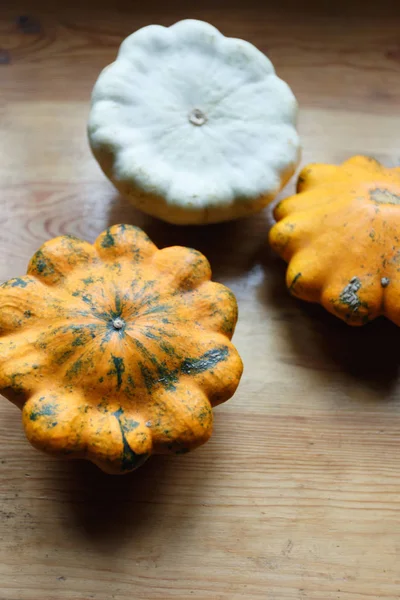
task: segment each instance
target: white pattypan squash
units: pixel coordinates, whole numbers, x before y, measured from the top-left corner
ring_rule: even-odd
[[[259,210],[274,198],[293,173],[299,160],[299,139],[295,128],[297,103],[288,85],[276,76],[273,66],[266,56],[246,41],[225,37],[209,23],[186,19],[168,28],[152,25],[139,30],[123,41],[115,62],[104,69],[94,87],[88,129],[91,148],[102,169],[121,193],[129,197],[134,205],[146,212],[172,223],[184,224],[217,222],[244,216]]]

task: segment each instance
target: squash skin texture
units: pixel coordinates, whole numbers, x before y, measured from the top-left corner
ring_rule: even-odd
[[[382,315],[400,326],[400,168],[384,168],[376,159],[363,156],[354,156],[339,166],[323,164],[311,164],[305,167],[299,175],[297,193],[279,203],[273,212],[277,222],[272,228],[269,235],[270,246],[288,263],[286,283],[291,294],[301,299],[320,304],[350,325],[360,326]]]
[[[94,156],[105,174],[122,195],[143,212],[174,224],[200,224],[220,222],[247,216],[260,210],[273,199],[294,173],[300,158],[300,141],[296,130],[297,102],[288,85],[276,75],[273,65],[266,56],[251,44],[243,40],[226,37],[209,23],[188,19],[167,27],[152,25],[139,29],[122,42],[116,60],[102,71],[93,89],[91,110],[88,122],[88,138]]]
[[[27,276],[13,279],[0,286],[0,392],[21,408],[24,428],[28,439],[35,447],[55,455],[89,459],[107,473],[126,473],[138,467],[152,454],[184,453],[206,442],[212,433],[213,407],[231,397],[237,388],[243,369],[241,360],[231,341],[237,319],[237,303],[229,288],[211,281],[210,265],[203,255],[189,248],[172,247],[159,250],[139,228],[128,225],[116,225],[103,232],[93,244],[68,236],[59,237],[45,243],[30,260]]]

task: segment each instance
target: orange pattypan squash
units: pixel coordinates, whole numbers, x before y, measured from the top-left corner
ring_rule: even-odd
[[[237,321],[237,307],[235,297],[225,286],[210,281],[211,273],[208,261],[197,251],[179,246],[159,250],[141,230],[133,226],[119,225],[108,229],[92,244],[70,236],[59,237],[45,243],[30,261],[27,276],[10,280],[0,287],[0,392],[21,408],[26,436],[35,447],[55,454],[91,460],[106,472],[119,473],[134,470],[153,453],[183,453],[207,441],[212,431],[212,407],[227,400],[236,391],[242,372],[242,361],[230,341]]]
[[[400,168],[385,168],[374,159],[356,155],[339,166],[320,164],[312,164],[304,168],[299,177],[297,194],[282,201],[275,209],[276,224],[270,232],[271,247],[288,262],[287,285],[293,295],[308,301],[320,303],[330,312],[352,325],[361,325],[383,314],[400,326]]]

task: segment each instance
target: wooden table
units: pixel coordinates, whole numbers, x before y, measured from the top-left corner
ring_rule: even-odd
[[[132,476],[109,477],[90,464],[58,462],[32,449],[23,435],[19,411],[3,399],[0,408],[0,600],[293,600],[394,600],[400,598],[400,472],[399,330],[384,320],[354,331],[320,309],[290,298],[284,286],[284,265],[267,247],[269,211],[244,221],[199,229],[172,227],[140,214],[118,196],[89,153],[85,130],[91,89],[101,68],[113,60],[121,39],[137,28],[155,21],[167,25],[187,16],[210,20],[227,35],[248,39],[269,55],[281,76],[290,83],[301,104],[300,129],[304,148],[303,163],[312,160],[338,162],[356,153],[369,153],[389,165],[400,163],[400,11],[382,2],[369,6],[340,8],[338,3],[259,2],[270,7],[259,8],[250,0],[229,3],[141,2],[24,2],[2,0],[0,11],[0,220],[0,281],[24,273],[29,257],[46,239],[66,232],[92,240],[108,225],[124,221],[142,226],[158,245],[187,244],[204,252],[212,263],[215,279],[229,285],[238,297],[240,316],[235,341],[243,357],[246,371],[236,397],[216,410],[215,434],[209,444],[184,457],[154,458]],[[294,190],[292,181],[283,194]]]

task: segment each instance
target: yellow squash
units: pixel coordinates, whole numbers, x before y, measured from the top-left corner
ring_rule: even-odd
[[[297,194],[282,201],[275,209],[276,224],[270,232],[270,245],[289,264],[286,279],[289,290],[294,296],[312,302],[321,303],[328,311],[344,320],[351,325],[362,325],[383,314],[400,326],[400,168],[385,168],[374,159],[356,155],[339,166],[323,164],[311,164],[304,168],[299,177]]]
[[[184,453],[207,441],[212,431],[212,407],[228,399],[235,392],[242,373],[242,361],[230,341],[237,321],[237,307],[235,297],[225,286],[210,281],[211,273],[208,261],[198,251],[174,246],[159,251],[142,230],[132,226],[120,225],[107,229],[93,244],[65,235],[45,243],[30,261],[27,276],[10,280],[0,287],[0,392],[21,408],[26,436],[35,447],[58,455],[90,459],[106,472],[119,473],[133,470],[153,453]]]

